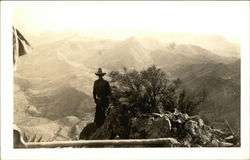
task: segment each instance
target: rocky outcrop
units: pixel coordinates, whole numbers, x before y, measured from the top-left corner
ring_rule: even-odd
[[[140,118],[135,117],[132,119],[131,120],[131,124],[130,128],[129,137],[131,139],[136,139],[155,138],[166,138],[170,136],[171,127],[171,123],[169,119],[165,116],[160,116],[155,118],[152,116],[146,116],[144,117],[138,117]]]
[[[212,128],[204,123],[204,121],[198,116],[191,116],[175,111],[174,113],[168,112],[160,114],[158,113],[151,113],[145,114],[139,113],[135,114],[130,106],[126,104],[122,104],[122,105],[110,108],[108,115],[103,125],[99,128],[96,127],[95,123],[91,123],[86,126],[80,134],[79,139],[93,140],[116,139],[141,139],[164,138],[169,138],[172,140],[165,146],[172,147],[180,146],[185,147],[224,147],[239,146],[239,138],[238,138],[231,134],[217,129]]]

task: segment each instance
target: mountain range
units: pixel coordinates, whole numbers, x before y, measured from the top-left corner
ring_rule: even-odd
[[[122,70],[123,67],[140,70],[154,64],[163,69],[167,74],[170,79],[179,77],[183,83],[182,87],[188,90],[190,94],[197,93],[202,89],[206,89],[208,93],[207,100],[202,105],[200,115],[214,122],[227,119],[235,131],[239,131],[240,123],[240,58],[239,45],[231,43],[222,37],[215,35],[196,36],[194,35],[167,33],[163,34],[150,32],[146,34],[139,33],[133,36],[122,39],[113,39],[109,37],[94,37],[87,34],[84,36],[72,31],[68,31],[61,34],[57,34],[52,32],[46,32],[36,37],[30,37],[29,40],[33,47],[32,53],[19,59],[18,69],[14,74],[14,116],[15,122],[28,133],[36,132],[46,136],[45,141],[73,139],[81,130],[85,124],[93,120],[95,107],[92,97],[92,91],[93,83],[96,78],[94,74],[99,67],[102,67],[104,71],[108,73],[113,70]],[[52,137],[56,133],[62,136]],[[214,117],[222,117],[219,120]],[[106,79],[110,79],[107,75]]]

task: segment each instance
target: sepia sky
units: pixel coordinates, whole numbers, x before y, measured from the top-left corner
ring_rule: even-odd
[[[90,30],[105,28],[110,29],[146,30],[164,32],[178,32],[196,34],[219,34],[235,42],[239,42],[242,28],[245,24],[245,17],[248,13],[248,5],[244,2],[227,2],[223,1],[205,2],[187,2],[183,1],[177,2],[166,2],[162,1],[158,2],[105,2],[96,1],[94,2],[79,2],[71,3],[67,2],[49,3],[32,3],[32,5],[26,4],[15,5],[13,9],[13,24],[26,35],[31,35],[38,34],[46,30],[51,30],[57,32],[61,32],[68,29],[71,29],[82,32],[86,32]]]

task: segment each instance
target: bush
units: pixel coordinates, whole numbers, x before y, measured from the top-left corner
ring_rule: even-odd
[[[179,94],[178,105],[178,110],[183,113],[187,113],[187,114],[192,116],[193,115],[197,115],[199,113],[200,109],[200,104],[205,101],[206,96],[206,92],[205,90],[201,93],[203,94],[198,94],[194,96],[189,96],[187,95],[185,90],[184,90]]]
[[[139,71],[134,70],[128,71],[125,67],[122,74],[117,71],[113,71],[108,75],[111,77],[112,97],[112,103],[117,104],[120,98],[125,98],[130,105],[135,108],[140,110],[142,112],[160,112],[159,106],[162,106],[166,110],[172,110],[176,105],[176,99],[175,92],[179,85],[181,80],[177,79],[172,81],[168,80],[165,73],[154,65],[145,70]]]

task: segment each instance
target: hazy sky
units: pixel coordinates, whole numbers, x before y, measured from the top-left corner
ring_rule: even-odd
[[[15,5],[13,9],[13,24],[26,35],[38,34],[46,30],[51,30],[56,32],[60,32],[69,29],[73,29],[82,32],[94,29],[105,28],[116,28],[157,31],[164,32],[177,32],[197,34],[220,34],[232,41],[239,41],[242,28],[245,24],[247,14],[249,10],[246,2],[227,2],[223,1],[205,2],[166,2],[162,1],[158,2],[105,2],[96,1],[94,2],[55,2],[31,3]]]

